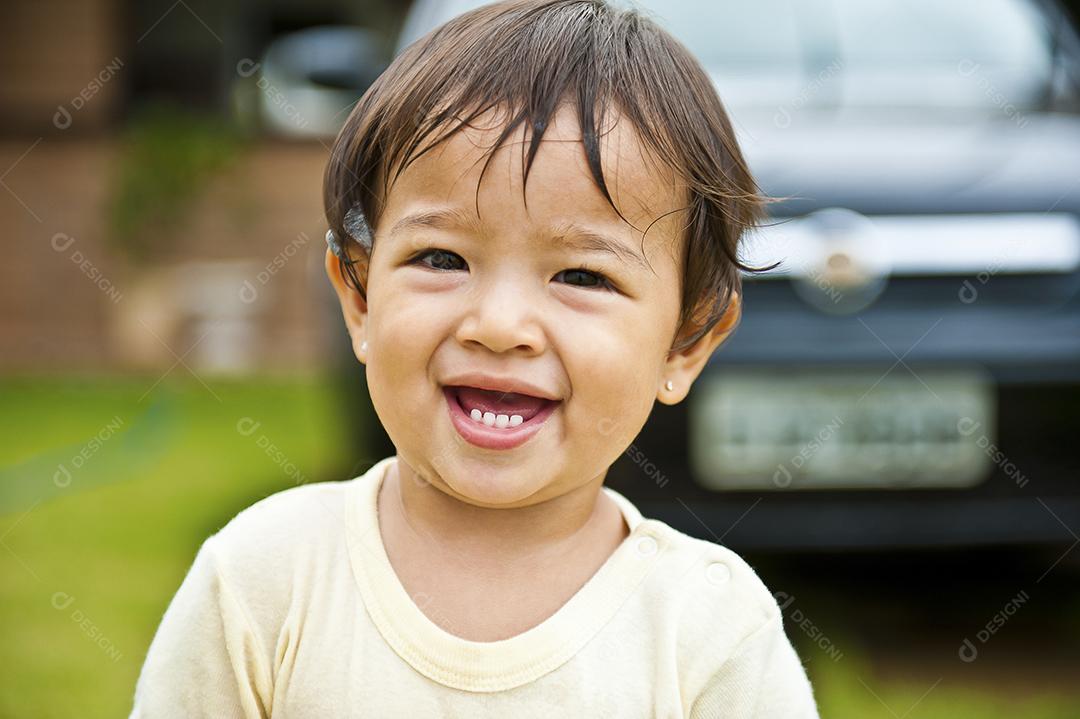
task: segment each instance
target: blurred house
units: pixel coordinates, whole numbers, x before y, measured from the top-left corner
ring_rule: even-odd
[[[0,60],[5,80],[0,89],[0,212],[7,255],[0,267],[0,368],[9,370],[142,369],[162,371],[180,363],[208,371],[291,370],[327,361],[329,334],[338,328],[321,264],[324,252],[321,180],[330,142],[354,101],[382,68],[383,38],[393,34],[401,8],[390,2],[121,2],[117,0],[13,0],[0,9]],[[304,47],[278,63],[272,80],[264,64],[268,47],[310,28],[338,28],[339,52],[309,59]]]

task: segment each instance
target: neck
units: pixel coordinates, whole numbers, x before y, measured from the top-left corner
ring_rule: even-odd
[[[535,557],[554,555],[571,550],[594,532],[610,531],[613,521],[623,522],[621,512],[610,499],[600,492],[604,474],[564,494],[526,506],[511,508],[492,508],[473,505],[423,481],[405,462],[398,458],[392,464],[381,488],[379,505],[392,513],[414,540],[457,556],[471,556],[474,562],[479,555],[498,562],[527,555]]]

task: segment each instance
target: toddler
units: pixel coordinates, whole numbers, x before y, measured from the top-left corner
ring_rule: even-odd
[[[323,190],[329,227],[326,266],[377,414],[397,450],[354,479],[294,487],[257,502],[205,540],[153,639],[136,687],[133,717],[662,717],[801,718],[818,716],[807,675],[784,631],[778,604],[751,568],[732,551],[644,517],[628,499],[603,485],[607,471],[639,433],[655,403],[678,404],[741,316],[739,238],[764,218],[764,207],[710,79],[684,47],[650,19],[599,0],[512,0],[482,7],[452,20],[407,48],[358,102],[332,148]]]

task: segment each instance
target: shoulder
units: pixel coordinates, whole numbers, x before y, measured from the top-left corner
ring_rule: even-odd
[[[244,508],[215,533],[212,538],[218,552],[227,554],[234,558],[247,555],[251,558],[264,555],[275,550],[289,550],[305,542],[319,541],[334,533],[344,531],[346,496],[353,480],[320,482],[295,486],[269,495]]]
[[[266,619],[282,616],[289,602],[310,595],[312,588],[326,582],[335,567],[347,567],[345,543],[345,521],[346,499],[355,480],[322,482],[291,487],[260,499],[238,513],[203,544],[222,582],[239,602],[250,607],[252,612],[266,615]]]
[[[640,530],[656,540],[660,554],[647,591],[653,592],[657,618],[669,636],[673,635],[681,692],[692,701],[691,717],[745,716],[817,718],[814,696],[804,668],[784,630],[781,609],[776,598],[748,562],[733,551],[719,544],[691,537],[657,520],[643,521]]]
[[[686,633],[688,642],[705,641],[721,648],[733,645],[781,615],[777,600],[747,561],[722,544],[690,536],[659,520],[643,516],[639,509],[619,493],[609,489],[610,495],[620,506],[632,529],[629,539],[638,553],[644,555],[656,554],[655,562],[643,587],[651,611],[666,615],[669,621],[677,622]]]
[[[657,542],[659,557],[645,589],[654,596],[649,600],[656,612],[665,617],[668,632],[674,633],[675,649],[685,681],[690,685],[702,686],[731,658],[737,656],[751,639],[768,633],[783,632],[780,608],[775,597],[750,564],[735,552],[717,543],[689,536],[658,520],[647,519],[639,526],[639,531]]]
[[[646,519],[638,530],[657,541],[660,552],[654,579],[679,587],[677,603],[680,617],[693,624],[725,629],[724,634],[735,640],[752,632],[779,616],[780,610],[776,598],[749,563],[732,550],[719,544],[687,535],[658,520]]]
[[[353,479],[345,481],[329,481],[293,487],[276,492],[246,507],[206,541],[212,545],[216,560],[229,575],[270,570],[288,563],[282,561],[325,549],[327,544],[337,542],[345,530],[346,498]]]

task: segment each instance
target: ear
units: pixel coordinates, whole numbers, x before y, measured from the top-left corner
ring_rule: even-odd
[[[673,405],[682,401],[714,352],[731,334],[738,324],[741,317],[741,298],[738,292],[733,291],[728,307],[714,327],[691,346],[679,351],[670,352],[664,363],[659,381],[658,400],[665,404]],[[673,386],[673,390],[667,390],[664,384],[670,380]],[[693,334],[698,326],[693,326],[685,334]]]
[[[325,268],[331,284],[336,293],[341,306],[344,320],[348,331],[350,335],[354,353],[361,363],[366,363],[367,350],[362,350],[361,346],[367,335],[367,302],[355,288],[349,284],[342,272],[339,258],[328,247],[325,258]],[[364,269],[359,264],[357,268]],[[367,274],[362,272],[361,276]]]

